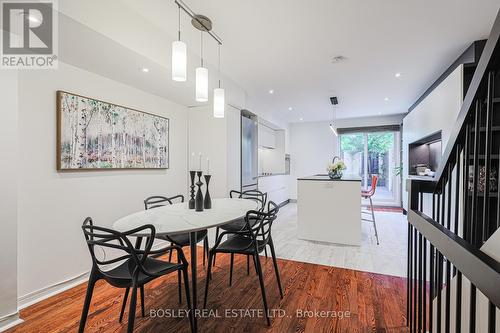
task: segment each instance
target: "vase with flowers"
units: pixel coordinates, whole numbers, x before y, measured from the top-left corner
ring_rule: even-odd
[[[332,161],[332,162],[327,165],[327,169],[328,175],[331,179],[339,179],[341,178],[343,174],[343,170],[345,170],[346,166],[343,160],[342,160],[337,156],[335,156]]]

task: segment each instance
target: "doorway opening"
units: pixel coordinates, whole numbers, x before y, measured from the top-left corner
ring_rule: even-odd
[[[386,206],[400,206],[401,200],[401,177],[398,171],[400,168],[400,130],[374,129],[361,130],[341,133],[338,140],[340,156],[344,161],[347,168],[344,172],[346,174],[359,176],[362,180],[362,188],[370,189],[373,175],[378,177],[377,187],[373,199],[375,205]]]

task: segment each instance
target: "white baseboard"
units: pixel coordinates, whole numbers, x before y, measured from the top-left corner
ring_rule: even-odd
[[[79,275],[66,280],[43,288],[38,290],[19,297],[18,300],[18,310],[22,309],[65,291],[74,287],[84,282],[88,281],[90,271],[82,273]],[[168,245],[168,242],[160,240],[153,245],[152,250],[158,249]]]
[[[3,332],[23,322],[23,320],[19,318],[19,311],[15,313],[11,314],[4,317],[0,318],[0,332]]]
[[[22,309],[55,295],[72,288],[88,280],[89,272],[84,272],[77,276],[73,277],[69,279],[43,288],[38,290],[19,297],[18,300],[18,308]]]

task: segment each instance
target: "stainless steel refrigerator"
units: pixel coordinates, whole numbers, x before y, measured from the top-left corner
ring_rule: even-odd
[[[251,113],[245,110],[242,110],[241,117],[241,183],[242,191],[253,190],[258,189],[258,129],[257,117]]]

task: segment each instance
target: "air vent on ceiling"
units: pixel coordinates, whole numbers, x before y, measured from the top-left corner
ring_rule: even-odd
[[[335,56],[331,59],[331,63],[335,64],[337,63],[341,63],[347,60],[348,59],[344,56],[340,55],[339,56]]]

